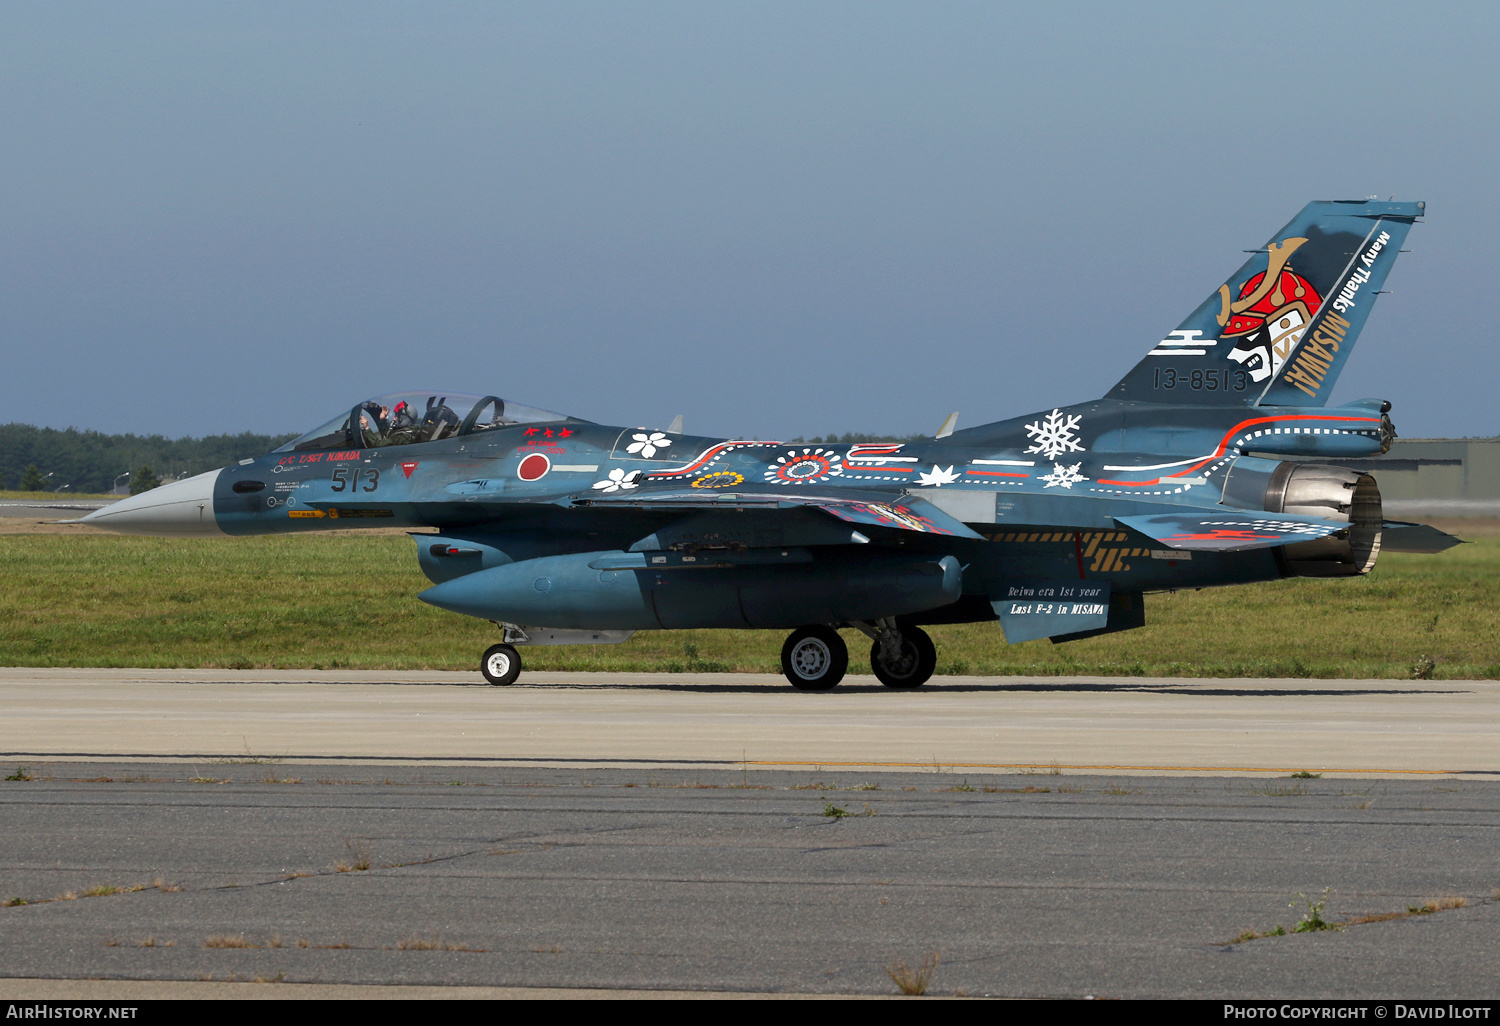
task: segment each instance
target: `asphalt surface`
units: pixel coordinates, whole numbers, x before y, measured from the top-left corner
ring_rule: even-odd
[[[975,996],[1493,998],[1500,964],[1500,784],[1469,779],[1157,778],[1062,774],[847,773],[309,766],[286,762],[171,764],[48,761],[0,784],[0,895],[28,902],[0,908],[0,956],[10,977],[796,993],[894,994],[888,968],[938,957],[929,992]],[[1299,892],[1327,902],[1322,916],[1346,929],[1235,941],[1242,933],[1294,927],[1309,911]],[[1418,916],[1402,912],[1445,898],[1465,905]],[[1392,914],[1400,917],[1355,925],[1355,917]],[[0,996],[26,991],[12,980]]]
[[[1204,680],[1177,678],[941,677],[915,694],[898,692],[856,675],[829,693],[796,693],[780,676],[743,674],[528,673],[512,688],[487,687],[478,673],[355,671],[100,670],[0,668],[0,760],[71,758],[213,759],[257,755],[335,764],[408,762],[530,767],[844,768],[861,771],[947,768],[967,772],[1000,772],[1055,765],[1069,773],[1287,773],[1299,770],[1356,778],[1449,775],[1500,780],[1500,681]]]
[[[890,971],[937,957],[930,993],[967,996],[1485,998],[1500,992],[1500,745],[1495,682],[1237,681],[949,678],[918,694],[894,693],[858,678],[828,694],[801,695],[769,676],[536,674],[527,685],[490,689],[468,674],[0,669],[0,783],[0,965],[0,997],[40,997],[71,980],[136,981],[120,993],[153,996],[346,993],[479,995],[636,993],[895,994]],[[1346,929],[1235,940],[1295,925],[1326,895],[1323,918]]]

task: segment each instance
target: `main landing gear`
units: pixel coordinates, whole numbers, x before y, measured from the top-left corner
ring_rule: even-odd
[[[830,689],[837,685],[844,676],[848,666],[848,648],[835,629],[823,625],[801,627],[792,633],[783,646],[781,657],[782,671],[794,688],[806,691],[821,691]]]
[[[872,622],[859,621],[851,624],[873,639],[870,658],[873,673],[885,686],[896,689],[914,689],[923,685],[934,673],[937,657],[934,643],[926,632],[914,626],[898,627],[892,618]],[[794,688],[807,691],[830,690],[839,683],[847,671],[849,658],[847,646],[837,632],[830,626],[815,625],[800,628],[792,633],[783,646],[781,657],[782,671]]]

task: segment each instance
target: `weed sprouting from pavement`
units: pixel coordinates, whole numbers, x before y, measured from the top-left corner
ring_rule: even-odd
[[[4,779],[8,781],[31,781],[35,779],[34,775],[27,766],[20,765],[13,774],[6,776]]]
[[[362,838],[345,838],[345,845],[351,856],[351,861],[341,861],[335,864],[334,869],[336,873],[353,872],[361,872],[370,870],[372,863]]]
[[[1331,889],[1326,887],[1321,898],[1315,901],[1309,898],[1306,894],[1300,892],[1288,906],[1295,909],[1300,902],[1305,908],[1303,916],[1292,929],[1292,933],[1305,933],[1327,931],[1342,931],[1344,927],[1327,922],[1323,915]]]
[[[1289,774],[1289,777],[1295,779],[1319,779],[1323,775],[1320,773],[1314,773],[1304,770],[1299,771]]]
[[[914,968],[902,960],[892,961],[884,969],[903,995],[921,995],[926,993],[939,962],[939,953],[934,951],[919,965]]]
[[[1063,775],[1063,770],[1059,763],[1054,760],[1045,766],[1039,765],[1035,765],[1026,767],[1021,770],[1022,775],[1039,775],[1058,776]]]
[[[837,819],[849,816],[850,814],[846,809],[836,806],[831,801],[825,801],[823,812],[822,814],[826,817]]]
[[[1429,900],[1421,908],[1422,912],[1429,913],[1466,907],[1467,901],[1463,896],[1450,895]]]

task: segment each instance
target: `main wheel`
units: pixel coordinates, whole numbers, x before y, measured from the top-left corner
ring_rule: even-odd
[[[908,627],[901,631],[899,654],[894,660],[886,661],[882,658],[882,644],[877,640],[872,646],[870,659],[873,672],[885,686],[898,689],[912,689],[922,686],[931,676],[935,669],[937,658],[935,646],[928,633],[916,627]]]
[[[830,690],[839,683],[847,670],[848,662],[847,646],[835,630],[826,626],[818,625],[800,628],[792,633],[783,646],[781,657],[782,672],[795,689],[811,691]]]
[[[511,684],[515,682],[522,668],[521,658],[515,648],[506,644],[496,644],[486,651],[481,662],[481,671],[490,684],[499,686]]]

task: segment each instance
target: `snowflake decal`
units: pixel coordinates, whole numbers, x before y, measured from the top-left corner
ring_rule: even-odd
[[[818,448],[803,448],[800,452],[793,448],[769,465],[764,474],[765,481],[775,484],[799,484],[843,476],[842,455],[833,450]]]
[[[1046,482],[1045,488],[1058,487],[1071,489],[1074,483],[1090,480],[1079,473],[1081,462],[1066,466],[1055,462],[1053,472],[1041,476],[1042,480]]]
[[[1061,453],[1068,452],[1086,451],[1074,434],[1081,421],[1081,415],[1061,415],[1059,409],[1054,409],[1050,414],[1036,422],[1025,425],[1025,430],[1036,444],[1026,448],[1025,453],[1042,453],[1046,458],[1055,460]]]
[[[673,442],[662,432],[652,432],[648,433],[644,431],[632,434],[633,441],[627,446],[627,452],[631,454],[638,454],[643,458],[652,458],[658,450],[668,448]]]
[[[950,484],[958,480],[960,475],[954,472],[954,467],[940,468],[934,463],[931,473],[919,473],[919,483],[924,486],[938,487],[944,484]]]
[[[635,488],[641,475],[641,471],[632,471],[628,473],[622,468],[616,468],[610,471],[607,479],[595,482],[591,487],[608,493]]]

